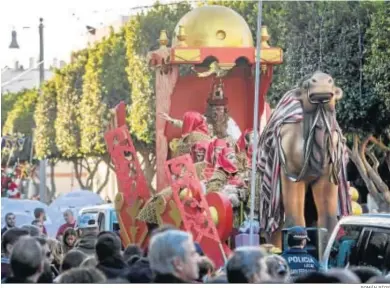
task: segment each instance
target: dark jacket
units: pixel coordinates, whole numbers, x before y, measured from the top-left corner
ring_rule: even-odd
[[[149,262],[147,258],[141,258],[136,261],[136,262],[132,264],[126,277],[130,283],[153,283],[153,275]],[[136,257],[138,256],[134,256],[132,257]]]
[[[9,277],[11,275],[11,271],[9,259],[5,257],[2,257],[1,260],[1,278],[2,280]]]
[[[79,239],[75,245],[75,249],[80,251],[88,255],[95,255],[95,247],[97,240],[97,236],[94,234],[86,234],[86,235]]]
[[[187,283],[186,281],[182,280],[171,274],[156,274],[154,279],[153,283]]]
[[[321,269],[320,265],[317,260],[304,249],[298,248],[291,248],[284,251],[281,256],[287,261],[289,267],[293,278],[303,274],[322,270]]]
[[[118,257],[119,258],[113,258],[105,259],[104,261],[100,261],[96,268],[100,270],[100,271],[104,273],[107,279],[114,279],[119,277],[123,277],[128,273],[129,269],[127,265],[123,260]]]
[[[1,230],[1,235],[3,235],[8,229],[7,225],[6,227],[5,225]]]

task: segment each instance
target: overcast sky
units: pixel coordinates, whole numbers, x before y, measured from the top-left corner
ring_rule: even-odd
[[[134,7],[152,5],[156,0],[95,0],[91,1],[81,0],[9,0],[7,1],[2,1],[2,6],[0,10],[0,35],[1,39],[0,56],[0,67],[9,66],[17,59],[23,66],[28,68],[29,58],[34,57],[37,61],[39,50],[39,39],[38,26],[40,17],[44,18],[45,29],[44,34],[45,59],[49,66],[52,62],[52,58],[68,61],[71,50],[78,50],[86,45],[86,25],[97,27],[109,25],[113,21],[117,19],[121,15],[135,14],[136,10],[130,10]],[[11,42],[11,32],[14,27],[17,32],[17,39],[20,49],[8,49]],[[163,3],[177,2],[172,0],[161,0],[158,2]],[[31,27],[27,29],[23,29],[23,27]]]

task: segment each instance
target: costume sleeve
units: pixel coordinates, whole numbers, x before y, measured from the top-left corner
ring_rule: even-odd
[[[228,125],[227,131],[229,135],[230,136],[234,139],[235,143],[240,137],[242,133],[239,127],[235,121],[230,117],[229,116]]]
[[[227,184],[227,179],[226,175],[222,172],[218,170],[216,170],[210,179],[207,183],[206,188],[206,193],[215,192],[221,192],[223,187]]]

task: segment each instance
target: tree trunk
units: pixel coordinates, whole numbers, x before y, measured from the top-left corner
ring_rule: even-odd
[[[380,211],[386,212],[390,212],[390,193],[389,188],[384,182],[378,172],[379,162],[376,157],[371,151],[367,150],[367,146],[369,142],[373,143],[381,149],[386,151],[390,151],[390,149],[371,135],[370,135],[364,139],[359,148],[359,137],[356,135],[354,135],[353,146],[352,150],[348,148],[348,152],[351,159],[356,166],[361,176],[364,181],[369,192],[373,197],[378,206]],[[373,166],[366,160],[366,155],[369,156]]]

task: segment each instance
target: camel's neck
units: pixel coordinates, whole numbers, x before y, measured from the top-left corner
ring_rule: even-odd
[[[324,169],[331,161],[330,157],[333,149],[332,146],[331,136],[332,132],[335,128],[335,113],[328,111],[322,107],[320,105],[315,112],[309,113],[305,113],[303,125],[303,133],[305,145],[304,152],[305,150],[305,163],[307,163],[306,176],[312,176],[317,177],[323,174]]]

